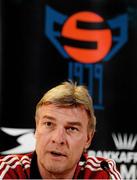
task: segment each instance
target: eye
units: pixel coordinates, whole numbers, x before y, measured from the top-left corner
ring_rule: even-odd
[[[49,121],[44,123],[46,127],[52,127],[53,123],[52,125],[52,122]]]
[[[51,122],[47,122],[46,124],[47,126],[51,126],[52,123]]]
[[[71,126],[73,127],[67,127],[67,131],[70,132],[75,132],[79,131],[79,129],[75,127]]]

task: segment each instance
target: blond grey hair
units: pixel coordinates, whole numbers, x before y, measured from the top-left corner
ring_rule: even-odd
[[[47,92],[44,95],[41,99],[36,106],[36,113],[37,111],[37,110],[40,106],[50,104],[55,104],[58,106],[78,106],[82,105],[85,109],[88,115],[89,119],[89,127],[95,130],[96,124],[96,119],[94,114],[93,103],[91,96],[90,96],[88,91],[86,87],[82,85],[77,85],[77,84],[70,81],[66,81],[55,87],[51,89]]]

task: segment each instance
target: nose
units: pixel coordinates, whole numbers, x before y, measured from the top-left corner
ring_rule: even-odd
[[[59,145],[64,145],[66,143],[66,139],[65,130],[62,128],[56,128],[58,129],[54,130],[52,137],[52,143],[61,144]]]

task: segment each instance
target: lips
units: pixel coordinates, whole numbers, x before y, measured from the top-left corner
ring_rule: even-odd
[[[59,157],[64,156],[65,157],[67,156],[63,153],[58,151],[51,151],[50,153],[54,156]]]

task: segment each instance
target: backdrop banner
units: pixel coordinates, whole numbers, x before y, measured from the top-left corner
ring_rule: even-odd
[[[97,127],[95,136],[88,152],[90,155],[107,157],[115,160],[119,169],[123,179],[137,179],[137,129],[134,124],[137,117],[137,20],[137,2],[132,0],[128,2],[125,0],[114,1],[106,0],[67,0],[63,1],[59,0],[54,1],[50,0],[2,0],[2,16],[1,21],[2,27],[1,50],[2,54],[1,61],[1,91],[1,95],[0,144],[1,142],[0,150],[1,154],[18,153],[25,153],[34,150],[35,146],[34,134],[35,124],[34,118],[35,114],[35,106],[44,93],[52,87],[63,81],[70,80],[76,81],[87,86],[93,99],[96,118],[97,116]]]

